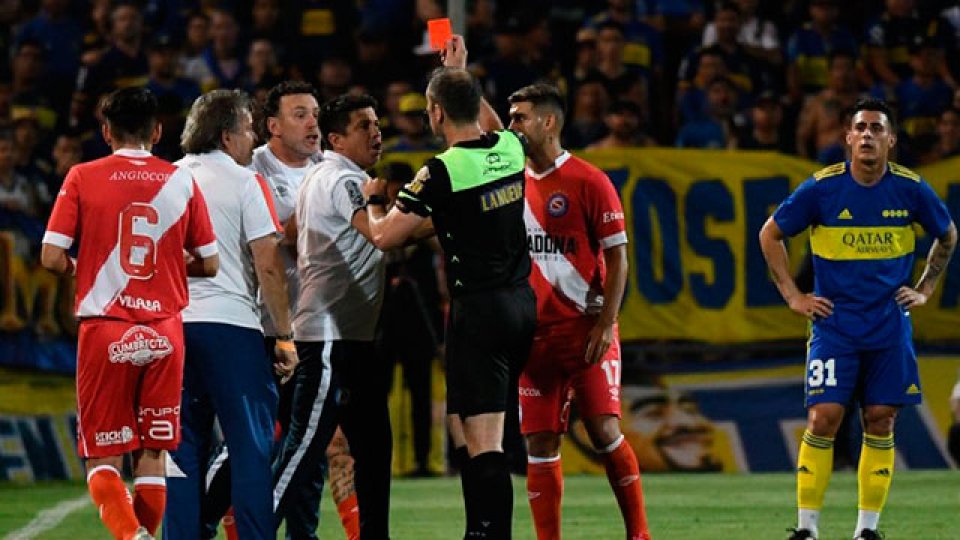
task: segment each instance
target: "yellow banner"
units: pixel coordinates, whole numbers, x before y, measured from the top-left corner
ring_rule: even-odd
[[[806,322],[789,311],[771,280],[759,246],[758,233],[765,220],[792,190],[823,166],[801,159],[770,152],[742,152],[659,148],[584,152],[580,155],[606,172],[617,187],[625,208],[629,240],[630,270],[627,293],[621,314],[620,331],[623,340],[691,340],[724,343],[805,338]],[[916,336],[922,340],[957,339],[960,326],[960,264],[952,263],[934,296],[927,305],[913,312]],[[918,170],[948,204],[954,214],[960,213],[960,157]],[[418,153],[386,155],[377,170],[413,175],[430,155]],[[788,242],[792,261],[797,265],[808,248],[807,233]],[[919,229],[916,242],[918,273],[931,243]]]

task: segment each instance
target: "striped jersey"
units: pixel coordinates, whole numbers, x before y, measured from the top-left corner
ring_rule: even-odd
[[[627,243],[623,208],[612,182],[602,171],[585,161],[565,152],[556,159],[554,167],[539,175],[527,167],[524,218],[526,225],[528,247],[533,263],[530,280],[537,297],[539,324],[543,324],[598,313],[603,305],[603,284],[606,272],[602,250]]]
[[[136,322],[146,322],[176,315],[188,304],[188,293],[183,249],[193,250],[204,258],[218,253],[216,241],[203,196],[189,172],[144,151],[122,149],[109,156],[75,166],[69,171],[53,207],[43,242],[68,250],[77,242],[76,314],[80,317],[107,317]]]
[[[877,184],[869,186],[858,184],[851,175],[849,162],[841,162],[820,170],[798,187],[775,211],[773,218],[785,235],[793,236],[810,227],[810,242],[813,259],[815,294],[833,301],[833,315],[813,322],[813,334],[859,349],[880,349],[899,343],[909,326],[909,313],[896,303],[895,294],[899,287],[910,284],[916,242],[914,224],[918,224],[929,234],[938,238],[944,235],[952,222],[946,206],[929,185],[917,173],[891,162]]]

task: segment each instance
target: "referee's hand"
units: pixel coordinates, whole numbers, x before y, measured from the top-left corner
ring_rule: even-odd
[[[467,64],[467,50],[465,46],[465,42],[463,36],[454,33],[446,43],[444,48],[440,53],[443,66],[445,67],[465,69]]]
[[[789,301],[789,306],[791,310],[800,315],[811,320],[815,320],[818,318],[826,318],[832,314],[833,304],[829,299],[823,297],[817,296],[811,293],[797,295]]]

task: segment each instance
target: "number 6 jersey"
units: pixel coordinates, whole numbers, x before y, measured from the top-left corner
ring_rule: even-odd
[[[68,250],[79,240],[77,255],[76,313],[78,317],[106,317],[136,322],[145,322],[175,316],[187,305],[188,297],[183,249],[188,249],[202,257],[209,257],[217,253],[216,241],[204,199],[189,172],[152,155],[148,151],[123,149],[107,157],[75,166],[70,170],[55,202],[43,242]]]

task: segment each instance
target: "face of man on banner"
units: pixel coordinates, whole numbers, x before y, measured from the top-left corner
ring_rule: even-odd
[[[647,386],[623,386],[622,401],[624,405],[622,427],[625,436],[635,450],[641,467],[645,471],[718,471],[723,467],[720,461],[714,454],[714,428],[710,422],[701,412],[696,402],[688,395],[665,387],[651,385]]]

